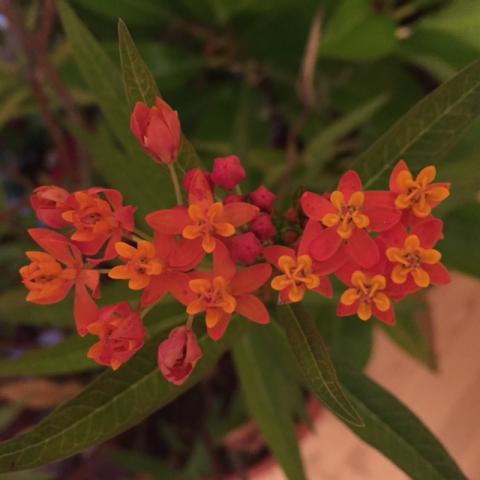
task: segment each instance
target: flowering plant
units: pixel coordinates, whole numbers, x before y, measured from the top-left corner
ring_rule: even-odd
[[[442,240],[448,236],[441,213],[451,193],[451,183],[438,180],[435,154],[422,154],[422,142],[438,134],[433,120],[411,139],[410,124],[426,105],[415,108],[355,162],[334,166],[317,182],[303,176],[292,189],[288,177],[301,168],[295,162],[297,139],[290,142],[291,155],[282,180],[267,182],[242,158],[240,149],[200,157],[185,135],[182,115],[159,92],[152,74],[142,59],[124,23],[119,23],[120,51],[129,118],[114,115],[127,109],[122,105],[101,105],[118,141],[124,142],[126,154],[106,161],[99,168],[106,178],[95,186],[69,190],[58,185],[40,185],[33,190],[29,201],[39,224],[27,232],[37,247],[26,252],[28,263],[19,269],[28,302],[43,308],[73,299],[72,316],[86,368],[107,367],[83,392],[57,409],[33,430],[0,445],[0,470],[18,470],[42,465],[76,453],[127,430],[198,383],[207,379],[224,354],[230,353],[250,413],[289,479],[305,479],[290,410],[276,406],[282,393],[274,375],[286,376],[303,405],[305,398],[315,398],[369,444],[376,447],[413,478],[465,478],[441,444],[405,406],[363,374],[350,351],[336,352],[316,315],[322,311],[339,327],[364,333],[373,323],[389,331],[402,327],[402,312],[431,286],[448,284],[452,278],[442,262]],[[77,61],[86,78],[104,53],[67,4],[60,1],[59,12],[66,31],[78,53]],[[468,69],[423,100],[431,104],[470,77]],[[111,302],[109,292],[118,287],[122,294]],[[279,366],[267,367],[276,357]]]

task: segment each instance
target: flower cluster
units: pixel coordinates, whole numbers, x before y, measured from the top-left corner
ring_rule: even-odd
[[[129,360],[143,345],[146,335],[142,317],[168,294],[185,306],[187,324],[175,328],[158,347],[158,366],[165,378],[178,386],[187,379],[203,355],[191,324],[195,317],[203,317],[208,335],[215,341],[223,336],[233,316],[237,314],[255,323],[266,324],[271,320],[266,305],[276,290],[279,303],[301,302],[309,290],[329,298],[334,294],[329,275],[334,275],[348,287],[341,296],[337,312],[341,316],[357,314],[364,321],[373,316],[387,323],[394,323],[393,303],[420,289],[449,281],[449,274],[440,262],[441,255],[434,247],[442,237],[442,221],[431,216],[432,209],[449,195],[449,184],[434,183],[435,167],[424,168],[414,179],[405,162],[400,161],[391,174],[389,191],[364,191],[359,176],[352,170],[344,174],[336,190],[329,194],[303,193],[298,208],[291,208],[279,219],[274,209],[276,196],[264,186],[244,195],[239,188],[247,173],[237,156],[216,158],[211,172],[194,168],[185,174],[182,184],[189,200],[172,208],[153,211],[144,219],[153,232],[145,233],[134,226],[135,207],[123,204],[122,193],[111,189],[92,188],[72,193],[55,186],[38,187],[32,194],[31,205],[46,228],[29,229],[30,236],[44,250],[25,253],[31,262],[19,271],[28,291],[27,300],[39,304],[59,303],[74,289],[74,315],[79,335],[95,335],[99,341],[88,351],[88,357],[115,370]],[[139,102],[132,113],[131,128],[143,148],[157,163],[168,166],[177,190],[180,186],[173,166],[181,149],[181,133],[178,115],[160,98],[152,108]],[[127,282],[130,289],[141,292],[135,309],[126,301],[99,309],[96,301],[100,296],[100,275]],[[279,236],[281,222],[287,222],[287,229]]]

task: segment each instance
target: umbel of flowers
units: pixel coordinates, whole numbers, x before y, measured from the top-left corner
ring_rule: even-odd
[[[168,295],[185,306],[185,325],[175,328],[158,347],[158,366],[165,378],[178,386],[186,380],[203,355],[191,325],[195,318],[205,323],[208,334],[214,342],[222,338],[234,314],[259,324],[268,324],[271,318],[264,303],[278,293],[278,303],[301,302],[308,291],[332,298],[332,274],[345,284],[337,309],[338,317],[355,315],[365,321],[373,317],[388,324],[395,323],[394,303],[430,285],[446,284],[451,280],[435,244],[442,238],[443,222],[432,216],[433,209],[449,195],[450,184],[434,182],[437,170],[432,166],[425,167],[414,177],[404,161],[399,161],[391,173],[389,191],[365,191],[358,174],[351,169],[342,176],[335,191],[321,194],[307,191],[301,196],[299,208],[289,208],[282,218],[274,209],[276,195],[262,185],[252,192],[242,193],[239,184],[248,176],[239,158],[234,155],[215,159],[212,173],[193,168],[183,178],[185,203],[174,165],[181,147],[181,129],[177,113],[159,97],[153,107],[138,102],[131,116],[131,129],[143,148],[156,162],[169,168],[176,191],[178,205],[149,213],[145,219],[152,232],[143,232],[134,226],[135,207],[123,204],[122,193],[113,189],[93,188],[71,193],[56,186],[41,186],[34,191],[30,202],[39,219],[47,228],[30,229],[29,233],[42,250],[25,252],[31,263],[19,269],[23,283],[28,290],[27,301],[44,305],[60,302],[73,290],[75,325],[80,336],[93,335],[99,339],[87,353],[91,359],[115,370],[130,359],[143,345],[146,334],[142,319],[154,305]],[[100,278],[103,273],[116,280],[128,282],[129,288],[140,293],[135,309],[126,301],[100,309],[95,302],[101,296]],[[287,222],[289,228],[281,234],[278,226]]]

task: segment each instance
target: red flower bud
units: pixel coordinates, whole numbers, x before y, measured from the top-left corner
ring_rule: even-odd
[[[232,203],[245,202],[245,196],[243,195],[229,194],[224,198],[223,203],[224,205]]]
[[[193,331],[185,326],[181,326],[172,330],[167,339],[160,343],[158,350],[158,366],[163,375],[167,380],[176,385],[181,385],[187,380],[196,364],[202,356],[202,352],[199,346],[195,335]]]
[[[294,244],[298,237],[298,235],[296,231],[292,230],[289,230],[283,233],[282,238],[283,242],[287,245],[292,245]]]
[[[203,173],[208,183],[212,190],[213,190],[213,182],[211,177],[211,173],[200,170],[202,169],[197,168],[193,168],[188,171],[185,175],[183,179],[183,184],[185,191],[190,192],[191,183],[195,175],[199,172]]]
[[[270,215],[265,214],[261,214],[254,219],[250,224],[250,229],[262,242],[267,241],[273,238],[276,234],[276,229],[272,222]]]
[[[285,214],[285,219],[286,219],[288,223],[294,224],[298,222],[299,218],[298,211],[292,207],[288,209]]]
[[[231,242],[231,251],[232,259],[235,261],[241,262],[249,265],[254,263],[262,252],[262,246],[256,235],[252,232],[248,232],[234,237]]]
[[[271,212],[273,207],[273,203],[274,203],[277,197],[276,195],[263,185],[261,185],[258,189],[250,193],[249,197],[251,202],[262,210],[267,212]]]
[[[212,179],[215,184],[220,187],[229,190],[235,187],[246,178],[246,172],[240,161],[239,157],[232,155],[231,156],[216,158],[214,161],[214,165],[212,175]]]
[[[181,142],[181,130],[177,112],[173,110],[165,101],[157,97],[154,106],[150,108],[143,102],[137,102],[131,116],[130,126],[132,131],[146,152],[157,162],[163,164],[169,164],[174,162],[177,158]]]
[[[33,194],[30,199],[32,207],[34,210],[39,220],[49,227],[60,229],[64,228],[69,225],[63,218],[62,214],[71,208],[66,203],[70,193],[60,187],[52,186],[42,186],[35,189]]]

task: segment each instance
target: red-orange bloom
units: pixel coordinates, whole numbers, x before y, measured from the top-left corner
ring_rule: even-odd
[[[428,166],[422,169],[414,179],[406,163],[402,159],[396,165],[390,177],[390,190],[396,195],[395,200],[395,207],[406,212],[411,212],[415,217],[422,218],[428,217],[431,213],[432,209],[448,197],[450,187],[450,183],[433,183],[436,175],[436,168],[433,166]]]
[[[135,208],[131,206],[123,206],[123,197],[117,190],[96,188],[91,188],[87,190],[75,192],[68,198],[67,202],[69,209],[62,213],[62,218],[76,229],[70,237],[85,255],[95,255],[108,240],[102,261],[112,259],[116,256],[114,245],[121,239],[122,235],[129,235],[134,229],[134,216]],[[104,194],[105,199],[99,195]]]
[[[27,301],[38,304],[50,304],[57,303],[64,299],[73,286],[75,286],[74,314],[78,333],[83,336],[87,333],[87,327],[97,316],[97,308],[86,288],[96,293],[99,282],[99,272],[85,267],[79,249],[65,237],[55,232],[45,229],[30,229],[29,234],[46,252],[32,251],[26,252],[27,257],[31,260],[30,264],[21,268],[20,273],[23,283],[29,291]]]
[[[312,257],[319,261],[323,261],[331,258],[340,252],[344,257],[348,256],[362,267],[369,268],[379,261],[379,250],[374,240],[369,236],[368,231],[381,232],[389,229],[399,221],[400,214],[392,204],[392,198],[390,192],[364,192],[361,181],[357,173],[351,170],[343,175],[339,183],[337,190],[331,193],[329,198],[310,192],[305,192],[301,199],[301,205],[305,213],[309,218],[322,224],[325,228],[312,243],[310,251]]]
[[[392,289],[396,295],[401,297],[414,292],[431,284],[438,285],[448,284],[451,280],[448,271],[441,262],[441,253],[433,248],[442,237],[443,222],[435,218],[429,218],[418,222],[412,227],[409,233],[401,223],[379,237],[386,244],[386,255],[390,267],[388,273],[393,283]]]
[[[156,211],[148,215],[146,219],[148,224],[157,232],[170,235],[182,235],[186,240],[191,240],[190,247],[194,250],[209,253],[214,251],[219,239],[233,236],[237,228],[251,221],[258,213],[258,207],[242,202],[231,203],[226,205],[221,202],[214,202],[212,191],[205,176],[201,171],[196,171],[192,179],[189,188],[189,208],[177,207],[172,209]]]
[[[299,302],[302,301],[306,292],[311,291],[318,293],[328,298],[332,297],[332,286],[330,281],[326,275],[336,270],[339,266],[331,262],[318,262],[311,258],[309,254],[310,243],[318,236],[322,229],[319,224],[309,219],[306,226],[298,247],[297,251],[284,246],[275,245],[264,249],[264,256],[272,265],[282,272],[282,274],[274,277],[271,283],[272,288],[280,292],[280,298],[283,304]]]
[[[154,158],[158,163],[167,164],[173,163],[176,159],[179,152],[181,141],[181,133],[180,124],[177,112],[173,110],[165,101],[157,97],[154,106],[150,108],[143,102],[137,102],[131,117],[130,127],[132,131],[146,152]]]
[[[228,251],[223,244],[219,243],[213,255],[213,272],[199,272],[192,275],[188,285],[189,289],[182,300],[187,306],[187,314],[194,315],[205,312],[207,330],[210,337],[215,340],[221,339],[232,317],[235,312],[256,323],[265,324],[270,321],[269,313],[263,303],[252,293],[258,289],[267,281],[271,274],[271,267],[267,264],[259,264],[237,271]]]
[[[53,228],[60,229],[64,228],[69,225],[62,217],[62,214],[68,209],[67,200],[70,194],[65,190],[59,187],[53,186],[42,186],[35,189],[33,194],[30,199],[32,207],[34,210],[39,220],[46,225]]]
[[[99,341],[89,349],[87,356],[99,364],[111,367],[113,370],[117,370],[122,364],[126,362],[143,346],[146,332],[141,319],[138,314],[132,311],[128,302],[121,302],[121,303],[106,307],[101,309],[97,319],[88,326],[88,332],[99,337]]]

